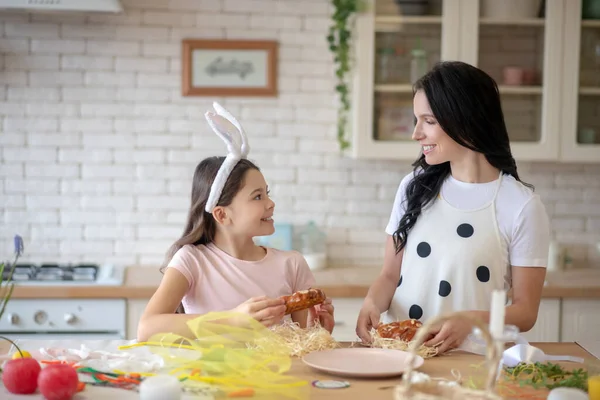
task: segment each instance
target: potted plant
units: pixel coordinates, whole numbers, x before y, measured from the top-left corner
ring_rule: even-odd
[[[359,10],[360,4],[360,0],[332,0],[333,12],[331,16],[332,22],[326,37],[329,45],[329,50],[332,52],[335,66],[336,84],[335,89],[339,98],[339,104],[337,120],[337,138],[341,151],[346,149],[351,145],[347,137],[349,114],[350,110],[349,75],[351,71],[352,45],[351,47],[355,16]]]

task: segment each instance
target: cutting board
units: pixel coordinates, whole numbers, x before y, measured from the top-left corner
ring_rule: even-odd
[[[577,343],[583,348],[591,354],[597,358],[600,359],[600,340],[578,340]]]

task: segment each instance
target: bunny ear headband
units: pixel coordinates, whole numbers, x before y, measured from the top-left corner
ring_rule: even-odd
[[[220,198],[224,186],[229,176],[236,165],[241,159],[247,157],[249,150],[246,134],[237,120],[229,112],[216,102],[213,103],[214,113],[211,109],[205,113],[205,118],[212,129],[225,143],[227,147],[228,153],[216,176],[211,188],[205,211],[211,213],[216,206]]]

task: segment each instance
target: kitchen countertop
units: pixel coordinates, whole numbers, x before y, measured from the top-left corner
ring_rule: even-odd
[[[15,286],[12,298],[114,298],[137,299],[149,299],[160,282],[162,276],[157,267],[139,267],[133,266],[127,268],[125,275],[125,283],[121,286]],[[378,275],[380,270],[379,266],[363,267],[335,267],[313,272],[319,287],[326,292],[328,296],[334,298],[347,297],[362,298],[366,295],[370,285]],[[587,268],[548,273],[547,282],[542,294],[543,298],[595,298],[600,299],[600,268]]]

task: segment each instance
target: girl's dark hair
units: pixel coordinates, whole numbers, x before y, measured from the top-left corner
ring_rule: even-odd
[[[173,256],[179,249],[188,244],[198,245],[213,242],[216,230],[216,222],[211,214],[204,210],[209,196],[211,187],[219,170],[226,157],[210,157],[201,161],[197,166],[194,172],[191,195],[191,203],[183,233],[179,239],[169,248],[161,269],[162,273]],[[227,179],[217,204],[219,206],[228,206],[242,187],[246,173],[250,169],[260,170],[255,164],[246,159],[241,159],[235,166]]]
[[[160,269],[162,274],[173,256],[179,249],[188,244],[198,245],[213,242],[216,230],[216,223],[212,215],[204,210],[209,196],[211,187],[219,170],[226,157],[210,157],[201,161],[196,167],[193,178],[190,209],[182,236],[171,246]],[[228,206],[243,185],[246,172],[251,169],[260,170],[254,163],[242,158],[235,166],[227,179],[217,204],[219,206]],[[175,312],[183,315],[186,311],[181,303]]]
[[[460,145],[483,154],[491,165],[512,176],[518,181],[533,189],[532,185],[522,182],[518,176],[516,162],[512,155],[508,134],[504,119],[497,83],[485,72],[464,62],[448,61],[438,63],[413,85],[413,96],[421,89],[427,98],[432,112],[437,122],[447,135]],[[414,176],[406,188],[406,211],[393,235],[396,253],[400,252],[405,247],[409,232],[415,224],[424,207],[428,205],[439,194],[442,184],[450,173],[450,163],[446,162],[438,165],[428,165],[422,153],[413,164]]]

